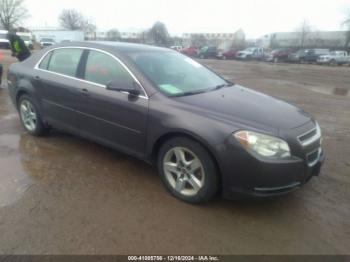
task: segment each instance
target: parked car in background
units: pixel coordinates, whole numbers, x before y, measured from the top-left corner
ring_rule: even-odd
[[[288,60],[289,62],[298,63],[303,59],[306,55],[307,50],[305,49],[301,49],[297,51],[292,53],[288,56]]]
[[[17,32],[16,34],[24,41],[26,46],[30,49],[32,50],[33,49],[32,34],[27,32]]]
[[[252,48],[248,48],[242,51],[239,51],[236,55],[236,59],[243,60],[248,60],[255,59],[260,60],[264,58],[265,56],[265,52],[264,48],[256,47],[250,47]]]
[[[8,31],[6,30],[0,30],[0,48],[4,49],[8,49],[10,48],[10,44],[8,38],[7,39]]]
[[[170,49],[172,49],[179,52],[184,48],[182,46],[171,46]]]
[[[55,44],[55,40],[51,38],[41,38],[40,40],[40,44],[41,48],[43,48],[54,45]]]
[[[82,43],[62,44],[39,51],[24,62],[12,64],[8,71],[8,88],[11,99],[18,111],[22,125],[30,135],[41,136],[51,128],[58,128],[115,149],[154,164],[165,186],[175,197],[190,203],[198,203],[208,201],[218,193],[229,199],[239,194],[263,198],[282,195],[298,189],[319,173],[324,159],[321,130],[315,119],[303,110],[280,100],[228,81],[192,59],[172,50],[150,46],[122,43]]]
[[[290,55],[288,59],[289,59],[290,62],[305,63],[316,63],[318,59],[321,55],[327,55],[330,53],[329,49],[302,49]]]
[[[197,48],[193,47],[187,47],[189,48],[184,48],[180,51],[181,53],[186,55],[189,56],[196,56],[198,52]]]
[[[303,63],[316,63],[319,57],[323,55],[327,55],[331,52],[330,51],[329,49],[308,49],[306,52],[306,54],[300,62]]]
[[[349,56],[347,52],[345,51],[338,50],[336,51],[329,52],[331,53],[327,55],[322,55],[317,59],[317,63],[319,64],[338,65],[348,64],[349,60]]]
[[[235,58],[238,51],[235,49],[229,49],[223,52],[222,53],[220,57],[220,58],[224,60],[229,59],[233,59]]]
[[[210,47],[206,46],[204,47],[203,47],[198,51],[197,56],[202,59],[211,58],[217,58],[218,52],[218,51],[217,47]]]
[[[282,62],[287,61],[290,54],[291,54],[291,50],[290,49],[286,49],[280,48],[282,49],[276,49],[270,52],[265,58],[265,60],[269,62],[273,62],[277,63],[278,62]]]

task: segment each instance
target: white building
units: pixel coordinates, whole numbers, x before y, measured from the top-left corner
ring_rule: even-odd
[[[267,48],[290,47],[300,47],[302,46],[306,48],[344,48],[346,38],[345,31],[318,31],[314,32],[306,32],[304,35],[304,42],[302,45],[303,39],[303,34],[299,32],[280,32],[268,34],[261,37],[257,39],[257,45],[263,47]]]
[[[44,28],[42,29],[32,29],[32,33],[35,37],[36,42],[42,40],[40,39],[46,38],[53,39],[56,43],[60,43],[64,41],[84,41],[84,32],[82,31],[73,31],[58,29]]]
[[[218,33],[185,33],[181,36],[184,40],[184,46],[188,46],[192,45],[192,39],[197,37],[201,37],[205,39],[208,45],[216,46],[220,49],[227,49],[235,46],[240,47],[244,45],[245,39],[245,34],[242,29],[239,29],[239,30],[233,33],[224,32]]]
[[[120,36],[123,39],[142,39],[143,35],[143,33],[145,30],[137,28],[127,28],[123,29],[114,29],[120,32]],[[115,30],[113,29],[109,30],[101,30],[99,31],[86,33],[85,38],[88,40],[98,40],[102,41],[110,39],[109,38],[109,32]]]

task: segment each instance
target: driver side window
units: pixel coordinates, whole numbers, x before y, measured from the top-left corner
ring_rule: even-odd
[[[109,55],[98,51],[90,50],[87,60],[84,79],[91,82],[103,85],[107,85],[108,82],[115,80],[122,80],[126,83],[128,82],[132,83],[134,80],[127,70],[122,66],[119,62]]]

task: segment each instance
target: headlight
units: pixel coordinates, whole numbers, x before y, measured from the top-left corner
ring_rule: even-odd
[[[288,143],[283,140],[279,138],[251,131],[241,131],[234,133],[234,136],[246,150],[254,152],[262,156],[275,159],[287,158],[291,157],[290,149]]]

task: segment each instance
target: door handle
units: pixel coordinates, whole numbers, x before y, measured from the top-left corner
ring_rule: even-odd
[[[34,80],[40,81],[41,80],[40,76],[36,76],[35,75]]]
[[[81,88],[82,94],[83,96],[88,97],[90,96],[89,91],[87,89],[83,88],[82,90]]]

